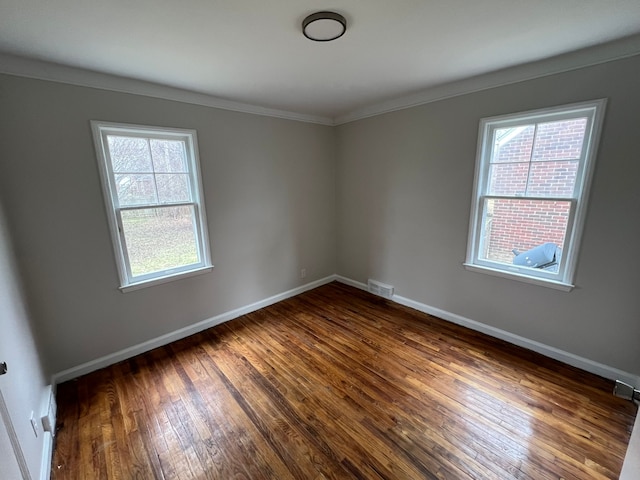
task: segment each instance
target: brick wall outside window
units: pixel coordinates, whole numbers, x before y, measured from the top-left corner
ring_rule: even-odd
[[[496,130],[497,141],[490,166],[488,194],[524,198],[502,199],[489,199],[486,211],[484,247],[481,257],[511,264],[514,256],[512,250],[524,251],[546,242],[551,242],[563,247],[571,204],[568,200],[572,198],[580,160],[587,120],[582,118],[529,125],[514,128]],[[529,200],[525,197],[537,197],[566,198],[568,201]]]

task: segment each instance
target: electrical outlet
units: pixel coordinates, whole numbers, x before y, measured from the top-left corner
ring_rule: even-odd
[[[35,418],[34,412],[33,411],[31,412],[30,421],[31,425],[35,436],[38,437],[39,435],[39,431],[38,424]]]
[[[302,268],[300,271],[300,278],[302,279],[306,278],[306,268]]]

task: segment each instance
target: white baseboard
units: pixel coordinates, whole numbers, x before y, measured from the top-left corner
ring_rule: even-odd
[[[236,318],[297,295],[309,290],[336,280],[336,275],[329,276],[259,301],[210,318],[197,323],[116,352],[54,374],[51,382],[55,385],[78,377],[164,345],[181,339]]]
[[[43,448],[40,475],[40,480],[50,480],[50,476],[51,472],[53,456],[53,439],[52,435],[48,432],[44,432],[43,444]]]
[[[450,312],[415,301],[395,294],[391,300],[397,303],[434,316],[458,325],[463,326],[536,352],[570,365],[612,380],[618,379],[631,385],[640,385],[640,376],[629,373],[559,349],[476,321]],[[336,280],[342,283],[367,291],[367,285],[362,283],[336,274]]]
[[[340,275],[329,276],[237,309],[213,317],[164,335],[54,374],[52,380],[54,385],[80,376],[186,337],[302,293],[335,280],[348,285],[367,291],[367,285]],[[445,320],[534,351],[576,367],[612,380],[620,380],[635,386],[640,384],[640,376],[632,374],[521,336],[476,321],[459,315],[397,295],[393,295],[392,301]]]
[[[43,439],[42,454],[40,474],[40,480],[49,480],[51,472],[53,452],[53,440],[55,432],[57,407],[55,405],[55,385],[47,385],[44,393],[40,410],[41,419],[47,416],[53,432],[46,431],[44,422],[41,421],[43,429]]]
[[[344,277],[340,275],[336,275],[335,278],[338,282],[366,291],[368,291],[368,287],[367,284],[356,281],[346,277]]]
[[[640,478],[640,415],[637,415],[625,457],[619,480],[636,480]]]

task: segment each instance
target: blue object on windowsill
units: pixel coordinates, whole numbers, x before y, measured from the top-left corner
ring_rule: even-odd
[[[513,265],[523,266],[533,268],[545,268],[553,266],[558,263],[560,255],[560,250],[555,243],[548,242],[521,253],[514,249],[513,252],[515,256],[513,260]]]

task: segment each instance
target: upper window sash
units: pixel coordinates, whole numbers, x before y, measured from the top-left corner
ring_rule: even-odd
[[[167,129],[167,131],[158,131],[151,129],[147,132],[139,127],[130,130],[118,126],[114,127],[101,127],[100,132],[107,173],[113,208],[122,209],[147,208],[164,205],[185,205],[201,203],[197,187],[199,175],[196,152],[194,142],[196,131],[178,131],[174,129]],[[138,138],[145,141],[154,140],[165,141],[178,141],[183,145],[186,171],[180,172],[156,172],[152,165],[149,171],[114,171],[112,154],[108,145],[108,138],[117,136],[131,138]],[[169,175],[167,174],[183,175],[187,177],[188,181],[187,189],[189,197],[183,200],[165,201],[156,200],[147,202],[139,201],[134,204],[122,204],[117,190],[116,175],[149,175],[154,177],[154,183],[157,175]],[[156,192],[157,192],[157,185],[153,185]]]
[[[482,144],[481,157],[480,161],[482,170],[480,175],[476,172],[478,189],[477,195],[489,195],[489,172],[494,151],[496,131],[500,129],[512,128],[543,123],[557,122],[565,120],[572,120],[579,117],[587,118],[583,146],[580,156],[576,159],[579,165],[573,192],[571,196],[564,196],[560,198],[576,198],[580,194],[585,177],[587,173],[585,167],[588,159],[592,153],[591,149],[595,126],[595,116],[600,107],[599,102],[603,102],[602,107],[603,110],[605,99],[594,102],[587,102],[588,106],[584,104],[578,104],[573,107],[559,107],[531,112],[522,116],[517,114],[482,119],[480,125],[479,140]],[[530,197],[529,195],[500,195],[507,197],[511,196],[515,198]]]

